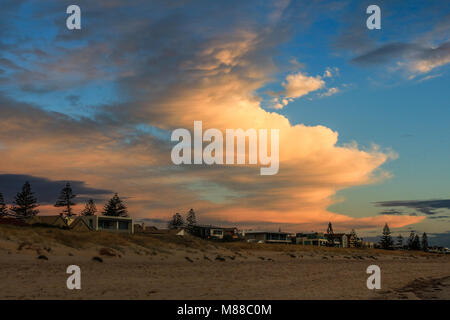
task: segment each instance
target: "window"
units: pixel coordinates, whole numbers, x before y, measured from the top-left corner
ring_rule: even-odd
[[[115,223],[114,221],[104,220],[99,220],[99,229],[115,229]]]
[[[128,230],[128,225],[129,225],[128,221],[119,221],[119,230]]]

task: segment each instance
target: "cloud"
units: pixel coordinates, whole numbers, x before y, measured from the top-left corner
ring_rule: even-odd
[[[352,59],[353,62],[363,65],[375,65],[388,63],[393,61],[396,62],[412,73],[428,73],[434,69],[447,64],[450,63],[450,42],[446,42],[436,47],[421,45],[414,43],[392,43],[386,44],[367,52]]]
[[[438,213],[437,209],[443,209],[450,210],[450,199],[438,199],[436,200],[400,200],[375,202],[375,205],[385,207],[402,207],[411,208],[416,210],[426,215],[433,215]]]
[[[416,44],[404,43],[389,43],[376,48],[371,50],[352,59],[353,62],[364,65],[373,65],[390,62],[394,59],[400,59],[410,58],[414,56],[418,51],[422,50],[422,47]]]
[[[235,7],[215,1],[214,5],[192,4],[189,11],[177,10],[177,3],[155,2],[128,6],[125,13],[121,5],[104,10],[105,0],[87,5],[97,18],[85,42],[72,51],[44,48],[49,57],[43,62],[29,62],[30,83],[34,89],[66,90],[88,84],[94,86],[112,80],[126,99],[119,103],[96,107],[96,115],[74,118],[65,114],[62,107],[59,112],[51,112],[0,95],[0,142],[5,146],[0,151],[3,174],[22,174],[57,181],[82,181],[91,188],[116,191],[125,196],[133,218],[167,219],[175,212],[183,212],[193,207],[203,219],[236,223],[248,221],[320,228],[330,220],[340,227],[374,228],[388,222],[395,228],[422,221],[424,217],[400,216],[377,216],[358,218],[329,211],[328,207],[336,201],[334,197],[337,191],[354,186],[368,185],[388,176],[380,167],[392,158],[391,154],[378,147],[363,149],[355,145],[341,145],[338,132],[321,125],[292,124],[286,116],[263,109],[257,91],[273,80],[273,76],[278,70],[274,61],[278,46],[288,39],[300,20],[306,24],[317,11],[314,5],[306,7],[295,4],[274,8],[270,2],[262,4],[268,10],[246,10],[254,4],[245,2]],[[177,127],[191,129],[195,120],[201,120],[205,129],[280,129],[280,170],[276,176],[260,176],[258,166],[175,166],[170,159],[171,142],[141,128],[156,128],[158,132],[169,132]],[[323,88],[326,82],[320,76],[312,77],[300,72],[286,76],[281,104]],[[10,82],[26,84],[25,74],[18,73]],[[43,77],[44,64],[50,71]]]
[[[78,199],[85,199],[89,197],[95,197],[107,195],[112,193],[112,191],[108,190],[89,187],[82,181],[55,181],[45,178],[21,174],[0,174],[0,192],[2,192],[8,204],[12,202],[16,193],[21,191],[21,189],[25,181],[30,182],[32,189],[35,193],[40,203],[54,203],[59,195],[61,190],[67,182],[71,184],[74,194],[81,195]]]
[[[325,71],[323,75],[323,78],[331,78],[336,76],[339,75],[339,68],[335,67],[334,68],[328,67]]]
[[[382,211],[378,214],[385,215],[403,215],[404,212],[400,210],[393,209],[389,209],[389,210]]]
[[[313,77],[305,75],[300,72],[295,74],[291,74],[286,77],[286,81],[282,84],[285,89],[284,96],[288,98],[298,98],[305,95],[309,93],[320,89],[324,87],[325,83],[320,76]]]
[[[340,91],[337,87],[334,87],[330,88],[325,92],[319,95],[323,97],[324,96],[330,96],[339,92]]]

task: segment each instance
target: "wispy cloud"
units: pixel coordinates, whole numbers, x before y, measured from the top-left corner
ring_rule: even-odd
[[[388,207],[402,207],[414,209],[421,213],[428,215],[432,215],[437,214],[439,209],[450,210],[450,199],[438,199],[436,200],[401,200],[387,201],[375,202],[375,206]]]

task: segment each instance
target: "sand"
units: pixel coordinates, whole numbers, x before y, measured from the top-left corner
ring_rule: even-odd
[[[27,232],[9,229],[7,233],[0,231],[0,299],[314,299],[450,299],[450,257],[444,255],[376,250],[302,247],[297,245],[240,244],[226,244],[170,235],[129,237],[117,239],[109,235],[105,240],[110,246],[96,238],[75,245],[71,240],[72,231],[51,231],[49,237],[46,230],[33,230],[32,241],[26,240]],[[81,267],[81,290],[69,290],[66,286],[66,268],[73,264]],[[368,290],[366,268],[373,263],[381,268],[381,290]],[[77,241],[84,237],[76,235]]]

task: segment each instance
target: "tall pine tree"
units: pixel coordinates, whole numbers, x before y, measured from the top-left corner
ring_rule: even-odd
[[[422,250],[424,251],[428,251],[428,238],[426,233],[424,231],[422,238]]]
[[[76,196],[73,192],[69,182],[67,182],[65,187],[62,189],[59,197],[56,202],[54,206],[57,207],[62,207],[64,208],[61,214],[65,214],[68,218],[74,215],[72,207],[76,204],[72,201]]]
[[[403,248],[403,237],[400,233],[399,236],[397,238],[397,242],[396,244],[398,248]]]
[[[387,223],[386,223],[383,229],[383,233],[380,244],[383,249],[392,249],[393,242],[390,234],[391,234],[390,230]]]
[[[415,234],[412,244],[412,250],[419,250],[421,249],[420,238],[418,234]]]
[[[7,216],[8,213],[7,208],[5,203],[4,198],[2,193],[0,193],[0,218],[6,216]]]
[[[413,231],[411,231],[408,239],[407,245],[409,250],[414,250],[414,246],[415,232]]]
[[[16,194],[15,199],[11,208],[11,211],[13,211],[15,216],[20,219],[23,219],[37,215],[40,211],[36,209],[39,205],[37,203],[37,198],[33,195],[35,194],[31,191],[31,187],[28,181],[22,186],[22,191]]]
[[[168,226],[169,229],[173,229],[175,228],[184,226],[185,224],[183,217],[178,213],[174,214],[171,221],[169,221]]]
[[[196,225],[197,221],[196,220],[196,216],[194,210],[191,208],[188,213],[186,219],[186,220],[188,227],[192,227],[192,226]]]
[[[81,215],[84,216],[94,216],[97,211],[97,209],[93,199],[90,199],[86,202],[85,207],[81,212]]]
[[[104,207],[103,214],[103,215],[107,216],[128,217],[128,212],[126,207],[122,200],[119,197],[117,193],[115,193],[115,194],[108,202]]]

